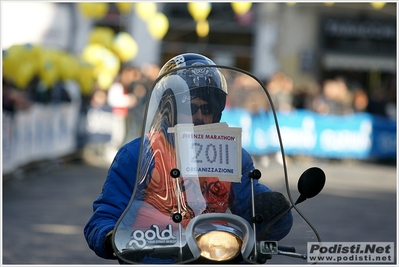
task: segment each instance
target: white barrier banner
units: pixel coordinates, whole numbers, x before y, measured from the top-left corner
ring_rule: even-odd
[[[8,112],[3,112],[3,174],[7,174],[22,166],[31,162],[55,158],[63,156],[73,152],[76,148],[77,129],[78,125],[80,102],[71,102],[73,103],[50,104],[46,105],[42,104],[35,104],[27,110],[20,110],[12,114]]]

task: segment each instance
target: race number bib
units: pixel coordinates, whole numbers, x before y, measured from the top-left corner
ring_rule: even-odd
[[[175,138],[177,165],[183,177],[217,177],[222,181],[237,182],[241,182],[241,171],[242,167],[241,162],[242,153],[241,144],[241,135],[242,129],[237,127],[230,127],[225,123],[212,124],[195,126],[191,124],[179,124],[175,126],[173,130],[175,134]]]

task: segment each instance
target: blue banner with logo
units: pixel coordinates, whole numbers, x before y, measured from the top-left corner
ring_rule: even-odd
[[[332,158],[351,158],[360,159],[383,158],[396,158],[396,121],[394,120],[365,113],[356,113],[348,115],[325,115],[305,110],[297,110],[289,113],[284,113],[278,112],[277,117],[283,141],[284,150],[287,155],[305,155],[317,157]],[[279,151],[279,145],[272,113],[264,111],[257,114],[252,114],[246,110],[235,108],[228,108],[223,113],[222,121],[226,122],[231,126],[242,127],[242,145],[251,155],[262,155]],[[233,123],[239,121],[238,125]]]

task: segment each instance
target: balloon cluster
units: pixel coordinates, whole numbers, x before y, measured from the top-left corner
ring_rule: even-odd
[[[92,19],[99,20],[104,18],[107,14],[109,10],[109,3],[105,2],[78,2],[78,7],[83,16],[88,17],[86,18]],[[121,14],[126,15],[130,13],[133,8],[133,3],[129,2],[115,2],[115,5]]]
[[[88,39],[88,43],[84,48],[80,56],[74,55],[68,52],[56,49],[46,48],[36,44],[22,44],[14,45],[3,51],[3,77],[14,84],[17,89],[26,89],[30,82],[37,77],[45,89],[51,89],[57,81],[75,80],[80,86],[82,95],[90,95],[96,84],[100,89],[107,90],[111,85],[113,81],[120,69],[121,62],[125,62],[135,57],[138,51],[138,45],[131,36],[125,32],[114,33],[112,29],[107,27],[96,27],[91,32]]]
[[[199,37],[206,37],[209,33],[209,24],[207,18],[211,11],[212,7],[211,3],[207,2],[188,2],[187,7],[190,14],[196,23],[196,32]],[[252,6],[252,2],[231,2],[231,6],[234,12],[238,16],[242,16],[246,14],[250,10]]]
[[[116,33],[109,27],[98,26],[93,29],[90,34],[87,46],[83,50],[82,55],[82,59],[91,64],[94,68],[94,75],[97,79],[97,83],[100,89],[107,90],[111,85],[115,77],[119,73],[121,62],[126,62],[134,58],[138,52],[138,45],[131,35],[126,32],[120,32]]]
[[[157,4],[154,2],[143,1],[134,3],[130,2],[116,2],[114,3],[119,11],[123,15],[127,15],[134,9],[136,13],[142,20],[146,22],[147,28],[148,31],[153,38],[157,40],[161,40],[165,35],[169,28],[169,22],[166,16],[162,13],[157,11]],[[82,15],[90,19],[99,20],[105,17],[108,12],[109,8],[109,3],[105,2],[79,2],[78,4]]]
[[[138,54],[138,45],[131,35],[126,32],[121,32],[115,33],[111,28],[102,26],[94,27],[90,34],[88,44],[84,49],[82,53],[82,58],[87,62],[94,66],[94,72],[99,88],[106,90],[110,87],[115,77],[118,73],[120,69],[120,64],[131,60]],[[154,39],[161,40],[168,31],[169,24],[168,20],[164,14],[157,11],[156,3],[152,2],[138,2],[134,3],[126,2],[115,2],[116,7],[122,15],[129,15],[134,8],[137,15],[146,22],[148,31]],[[109,8],[109,3],[103,2],[79,2],[78,4],[82,15],[90,19],[99,20],[103,18],[107,15]]]
[[[29,44],[22,44],[14,45],[3,51],[3,56],[2,60],[3,68],[3,78],[12,83],[18,89],[24,90],[37,77],[44,89],[50,90],[58,81],[74,80],[80,84],[82,95],[89,94],[94,86],[95,82],[95,78],[93,74],[94,67],[80,58],[70,53],[61,50],[45,48],[39,45],[33,45]]]
[[[188,10],[190,14],[193,18],[196,23],[196,32],[199,37],[204,37],[208,35],[209,31],[209,24],[207,20],[207,18],[211,10],[211,3],[207,2],[189,2],[187,5]]]
[[[161,40],[167,32],[169,28],[169,22],[166,16],[162,13],[157,11],[157,6],[155,2],[148,2],[142,1],[144,2],[137,2],[135,8],[136,13],[142,20],[146,22],[147,28],[148,31],[153,38],[157,40]]]

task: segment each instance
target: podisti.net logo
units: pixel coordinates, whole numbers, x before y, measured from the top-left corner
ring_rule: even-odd
[[[307,262],[318,262],[341,263],[393,263],[395,259],[395,249],[394,242],[324,242],[320,243],[316,242],[308,242],[307,247]]]

